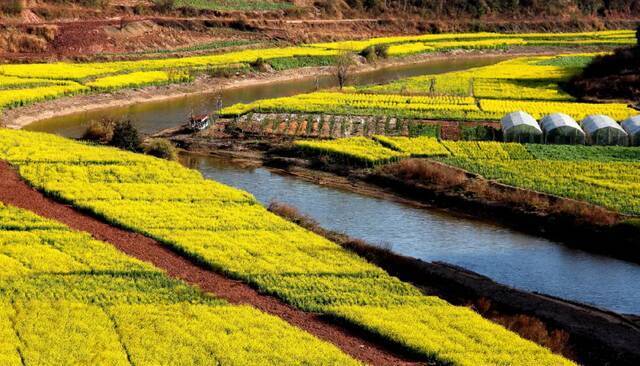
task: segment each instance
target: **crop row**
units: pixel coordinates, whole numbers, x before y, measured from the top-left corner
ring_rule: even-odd
[[[143,364],[206,364],[217,363],[233,365],[302,364],[358,364],[332,346],[318,340],[278,319],[246,306],[233,306],[168,277],[155,267],[128,257],[111,246],[93,239],[87,234],[72,231],[61,224],[41,218],[28,212],[0,204],[0,364],[5,365],[42,365],[93,364],[116,365]]]
[[[365,328],[429,358],[460,365],[486,365],[498,363],[508,365],[555,365],[572,363],[482,318],[470,309],[453,306],[435,297],[423,295],[420,290],[389,275],[384,271],[333,243],[268,212],[264,207],[247,198],[247,194],[222,185],[207,187],[207,194],[198,191],[208,183],[200,175],[177,164],[101,147],[92,147],[53,136],[19,131],[0,131],[0,156],[17,166],[21,175],[37,188],[119,225],[147,235],[233,277],[244,281],[301,309],[337,317],[354,326]],[[105,184],[127,185],[127,189],[113,188],[117,192],[131,192],[126,197],[94,199],[93,193]],[[147,184],[155,189],[141,189],[138,198],[130,184]],[[173,191],[182,192],[191,191],[201,199],[191,200],[182,193],[174,196]],[[159,187],[166,195],[148,195]]]
[[[85,83],[85,85],[93,89],[102,90],[116,90],[126,88],[138,87],[152,85],[159,85],[191,81],[192,77],[188,74],[180,72],[152,71],[145,72],[136,72],[128,74],[123,74],[99,78],[90,82]]]
[[[260,100],[247,104],[237,104],[223,109],[219,112],[224,116],[235,116],[247,113],[251,111],[260,112],[288,112],[311,113],[356,114],[366,115],[371,114],[387,114],[409,116],[423,116],[427,114],[443,114],[461,112],[480,112],[473,98],[468,98],[452,96],[410,96],[365,94],[330,92],[317,92],[288,97]]]
[[[537,118],[560,111],[579,121],[592,114],[604,114],[618,120],[623,120],[637,113],[623,103],[580,103],[559,88],[559,83],[576,73],[585,62],[592,58],[593,54],[578,54],[561,56],[524,57],[506,61],[493,65],[460,72],[421,76],[395,81],[387,84],[357,89],[348,88],[340,92],[325,92],[305,94],[289,97],[261,100],[248,104],[239,104],[223,109],[221,113],[228,116],[240,115],[251,111],[262,112],[319,113],[346,115],[378,115],[409,118],[449,120],[479,120],[498,121],[507,114],[519,110],[525,111]]]
[[[640,200],[636,192],[640,185],[640,149],[631,147],[579,146],[527,144],[492,142],[464,141],[440,141],[432,137],[422,137],[414,138],[377,136],[367,144],[360,138],[354,142],[351,138],[328,141],[297,141],[296,144],[317,155],[329,154],[333,157],[345,162],[359,162],[359,165],[374,166],[408,156],[436,158],[448,163],[480,174],[490,179],[497,179],[507,184],[594,203],[623,213],[636,215],[640,214]],[[357,147],[367,145],[369,151],[376,151],[375,155],[364,155]],[[375,147],[375,142],[381,143]],[[361,163],[366,158],[366,164]]]
[[[385,84],[364,88],[362,91],[395,94],[438,94],[469,95],[473,94],[480,97],[498,99],[505,98],[505,91],[500,91],[496,94],[490,93],[490,86],[480,95],[476,93],[476,89],[483,88],[482,84],[488,82],[493,84],[500,83],[509,83],[514,86],[507,99],[518,99],[518,95],[522,94],[521,88],[531,88],[536,89],[540,87],[546,88],[549,83],[558,83],[571,77],[593,58],[594,54],[577,54],[573,55],[526,57],[522,57],[500,62],[496,64],[462,71],[436,75],[425,75],[402,79]],[[543,97],[549,92],[545,90],[540,97],[532,96],[532,91],[525,92],[526,97],[520,99],[556,99]]]
[[[408,157],[408,154],[402,153],[387,149],[374,141],[364,137],[356,137],[342,140],[327,140],[323,141],[307,140],[297,141],[294,143],[300,150],[329,155],[338,160],[343,159],[346,164],[373,165],[395,161],[404,157]]]
[[[562,42],[570,42],[586,44],[593,43],[602,43],[615,45],[623,42],[626,44],[633,44],[635,36],[634,31],[628,30],[619,30],[617,31],[591,32],[569,33],[533,33],[507,34],[483,32],[475,33],[441,34],[430,34],[414,36],[403,36],[374,38],[360,41],[348,41],[325,43],[312,44],[311,46],[324,49],[333,49],[337,50],[359,52],[369,47],[377,45],[399,45],[420,42],[427,43],[431,46],[436,45],[441,42],[472,42],[508,40],[519,40],[527,42],[536,43],[543,41],[555,42],[556,44]]]
[[[0,109],[4,108],[17,107],[40,101],[55,99],[63,96],[81,93],[86,91],[89,89],[82,85],[75,83],[69,83],[65,85],[39,86],[28,89],[20,89],[0,90]]]
[[[449,150],[435,138],[425,136],[412,138],[402,137],[374,136],[374,140],[377,141],[384,146],[396,151],[406,153],[413,157],[424,157],[449,156]]]
[[[499,49],[504,49],[515,46],[524,46],[529,44],[521,39],[499,39],[486,39],[463,41],[442,41],[430,43],[416,42],[396,44],[389,47],[388,52],[389,56],[404,56],[412,54],[452,50],[457,49],[462,50]]]
[[[236,116],[251,112],[280,113],[316,113],[343,115],[374,115],[423,119],[455,120],[470,121],[475,120],[498,121],[507,114],[519,110],[526,111],[537,118],[553,113],[560,112],[570,115],[575,119],[580,120],[591,114],[604,114],[618,120],[623,120],[637,113],[623,103],[587,103],[559,102],[551,100],[540,101],[480,99],[477,104],[473,102],[473,98],[467,98],[471,103],[461,103],[439,96],[434,97],[369,94],[354,94],[339,92],[321,92],[280,98],[259,100],[248,104],[237,104],[220,110],[222,116]]]
[[[537,42],[562,39],[580,42],[608,42],[633,40],[632,31],[612,31],[607,32],[551,34],[546,37],[540,34],[523,34],[517,35],[489,33],[449,34],[427,35],[412,37],[394,37],[361,41],[332,43],[280,48],[253,49],[210,55],[188,57],[94,63],[11,64],[0,65],[0,108],[21,106],[30,103],[89,90],[112,91],[117,89],[191,81],[193,73],[235,67],[246,67],[260,58],[272,63],[279,70],[296,67],[329,65],[344,50],[369,44],[392,43],[389,53],[393,55],[399,55],[451,49],[484,48],[503,48],[533,41]],[[392,83],[385,87],[375,88],[371,91],[387,91],[399,87],[403,93],[407,91],[428,89],[424,92],[469,95],[473,78],[517,78],[521,79],[566,78],[574,68],[563,67],[556,65],[539,65],[536,69],[518,62],[507,62],[498,67],[473,70],[429,79],[425,82],[419,78],[398,84]],[[454,117],[458,119],[475,118],[475,114],[456,112]],[[440,113],[430,113],[426,117],[439,118]],[[7,89],[11,89],[10,96],[3,95]],[[488,87],[482,94],[487,95]]]
[[[250,63],[260,58],[265,60],[277,58],[303,56],[327,56],[336,55],[338,51],[318,49],[309,47],[289,47],[285,48],[252,49],[212,55],[132,61],[123,61],[96,63],[69,63],[33,64],[12,64],[0,66],[0,73],[8,76],[31,77],[50,79],[81,81],[90,77],[146,71],[150,71],[206,68],[212,66],[227,66]]]
[[[640,168],[638,162],[606,162],[586,160],[569,161],[563,160],[529,160],[525,161],[505,160],[452,158],[443,160],[448,163],[482,175],[489,179],[494,179],[507,184],[594,203],[623,213],[636,215],[640,214],[640,201],[637,194],[639,188]]]

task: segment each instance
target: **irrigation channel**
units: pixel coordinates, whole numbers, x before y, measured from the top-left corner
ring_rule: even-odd
[[[389,244],[394,252],[430,261],[442,261],[458,265],[487,276],[498,282],[525,290],[534,291],[589,304],[621,313],[640,315],[640,265],[576,250],[542,238],[517,232],[494,224],[438,210],[416,208],[405,204],[340,190],[273,173],[265,168],[247,168],[219,158],[188,155],[185,164],[200,171],[208,178],[249,191],[265,204],[275,200],[291,204],[315,219],[324,227],[375,243]],[[26,129],[50,132],[77,138],[83,131],[87,121],[104,116],[131,118],[142,132],[150,133],[173,126],[182,121],[192,112],[197,113],[204,111],[213,101],[212,95],[201,95],[157,103],[150,103],[79,114],[41,121],[31,125]],[[358,75],[353,83],[360,84],[380,83],[403,77],[460,70],[494,63],[505,58],[489,57],[457,60],[434,61],[421,64],[388,68]],[[330,76],[318,78],[233,89],[223,92],[223,100],[227,105],[231,104],[313,91],[318,85],[322,88],[333,86],[334,82]]]

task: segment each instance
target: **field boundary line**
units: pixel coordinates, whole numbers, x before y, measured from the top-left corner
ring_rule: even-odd
[[[302,311],[271,296],[260,293],[246,283],[228,278],[201,265],[146,236],[115,227],[65,204],[57,202],[38,191],[23,181],[14,168],[5,161],[0,160],[0,202],[34,212],[40,216],[58,221],[75,230],[88,233],[94,238],[111,244],[127,255],[152,264],[163,270],[170,276],[184,281],[235,305],[249,305],[271,315],[278,317],[291,325],[303,330],[322,340],[333,344],[352,357],[370,365],[415,365],[426,364],[425,360],[417,359],[391,343],[383,342],[364,331],[339,324],[319,314]]]

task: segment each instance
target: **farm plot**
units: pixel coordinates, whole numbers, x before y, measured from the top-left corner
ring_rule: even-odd
[[[221,113],[228,116],[235,116],[250,112],[318,113],[342,115],[385,116],[408,118],[456,121],[498,121],[507,114],[519,110],[525,111],[537,118],[554,113],[561,112],[580,120],[591,114],[604,114],[618,120],[623,120],[638,113],[623,103],[584,103],[575,101],[573,97],[560,89],[559,84],[579,71],[594,55],[577,54],[561,56],[526,57],[506,61],[490,66],[438,75],[429,75],[403,79],[386,84],[339,91],[304,94],[291,97],[261,100],[248,104],[239,104],[223,109]]]
[[[106,243],[95,240],[87,234],[73,231],[56,222],[41,218],[29,212],[0,204],[0,362],[4,365],[25,365],[101,364],[110,365],[150,364],[205,364],[216,363],[233,365],[296,364],[358,364],[336,348],[292,327],[283,321],[246,306],[233,306],[205,294],[179,281],[170,279],[159,269],[125,255]]]
[[[20,174],[37,188],[122,226],[147,235],[233,277],[242,280],[299,308],[336,317],[355,326],[368,329],[427,358],[459,365],[488,365],[497,363],[515,365],[568,365],[573,363],[486,320],[467,308],[453,306],[435,297],[425,296],[416,288],[401,281],[344,249],[269,212],[246,193],[215,183],[209,183],[198,174],[177,164],[100,147],[92,147],[58,137],[20,131],[0,131],[0,156],[18,167]],[[114,190],[113,196],[95,198],[92,193],[103,188],[106,183]],[[157,189],[168,194],[149,194]]]
[[[8,108],[86,91],[113,91],[118,89],[192,81],[194,74],[219,69],[249,69],[251,64],[261,59],[271,64],[277,71],[308,66],[325,66],[334,62],[336,56],[346,51],[359,52],[368,47],[378,45],[390,45],[388,53],[393,56],[405,56],[413,54],[460,49],[501,49],[518,46],[537,45],[546,41],[549,46],[561,41],[576,47],[584,45],[614,45],[633,44],[635,40],[634,31],[607,31],[597,32],[554,34],[503,34],[495,33],[429,34],[418,36],[377,38],[361,41],[350,41],[275,48],[252,49],[216,54],[177,58],[167,58],[130,61],[79,63],[60,62],[56,63],[0,65],[0,94],[6,89],[14,89],[9,96],[0,97],[0,108]],[[284,2],[252,2],[241,0],[208,1],[202,0],[181,0],[178,5],[193,6],[201,8],[234,8],[266,10],[289,6]],[[429,81],[425,84],[416,79],[415,83],[427,86],[429,93],[446,91],[450,94],[469,95],[470,86],[469,75],[462,73],[447,79],[439,77],[435,84]],[[569,65],[539,65],[536,76],[557,77],[551,70],[555,69],[565,74]],[[504,78],[523,78],[512,72],[531,69],[520,65],[513,65],[509,70],[503,69]],[[459,119],[484,117],[475,113],[467,114],[453,110],[453,118]],[[446,118],[440,114],[427,114],[423,111],[417,115],[428,117]],[[487,69],[484,78],[492,78],[495,70]],[[411,90],[411,82],[407,81],[407,90]],[[546,91],[555,100],[554,93]],[[393,89],[395,84],[391,83],[388,88]],[[485,97],[490,87],[481,96]],[[41,89],[48,86],[54,89]]]
[[[461,143],[447,143],[447,147],[452,151],[452,157],[441,158],[444,162],[479,174],[489,179],[494,179],[506,184],[589,202],[626,214],[640,215],[640,198],[637,193],[640,177],[639,149],[624,147],[600,147],[543,145],[493,144],[523,146],[517,150],[526,149],[526,152],[510,153],[505,154],[498,149],[488,149],[489,143],[469,143],[466,149],[460,152],[449,147],[460,146]]]
[[[625,214],[640,215],[640,196],[636,193],[640,187],[640,149],[631,147],[542,145],[476,141],[440,141],[432,137],[422,137],[414,138],[377,136],[367,144],[369,151],[378,151],[375,159],[371,158],[365,165],[372,166],[382,164],[408,156],[433,158],[446,163],[510,185],[593,203]],[[352,145],[365,145],[361,138],[357,141],[348,138],[335,140],[329,142],[297,141],[295,145],[303,147],[306,151],[320,155],[329,154],[340,161],[349,163],[361,158]]]
[[[348,41],[311,44],[312,47],[345,51],[360,52],[368,47],[386,45],[396,49],[393,55],[411,54],[421,47],[429,47],[424,49],[420,49],[419,52],[428,51],[454,49],[471,49],[498,48],[515,45],[528,46],[542,45],[542,44],[558,46],[577,45],[607,45],[614,46],[635,44],[635,32],[630,30],[619,30],[615,31],[568,33],[533,33],[509,34],[482,32],[477,33],[431,34],[412,36],[382,37],[358,41]],[[407,52],[402,52],[402,48],[406,48]]]

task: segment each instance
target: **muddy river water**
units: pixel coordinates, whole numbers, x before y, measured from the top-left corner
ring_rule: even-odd
[[[503,284],[590,304],[622,313],[640,314],[640,265],[572,249],[542,238],[517,232],[498,225],[455,215],[440,210],[422,209],[387,200],[370,197],[302,181],[292,177],[275,174],[263,168],[245,168],[220,159],[192,155],[186,157],[185,164],[202,172],[207,177],[249,191],[265,204],[275,200],[292,204],[321,223],[324,227],[375,243],[389,245],[397,253],[427,260],[439,260],[462,266],[487,276]],[[141,131],[149,133],[181,123],[192,112],[197,113],[205,111],[214,103],[211,94],[80,114],[37,122],[26,129],[50,132],[72,137],[79,136],[89,120],[108,115],[116,117],[127,116],[137,124]],[[357,84],[380,83],[399,78],[430,73],[438,73],[497,63],[501,58],[489,57],[476,59],[435,61],[422,64],[390,68],[360,75],[353,81]],[[292,95],[334,85],[332,78],[323,77],[312,79],[234,89],[223,93],[224,104],[252,101],[258,99]]]

